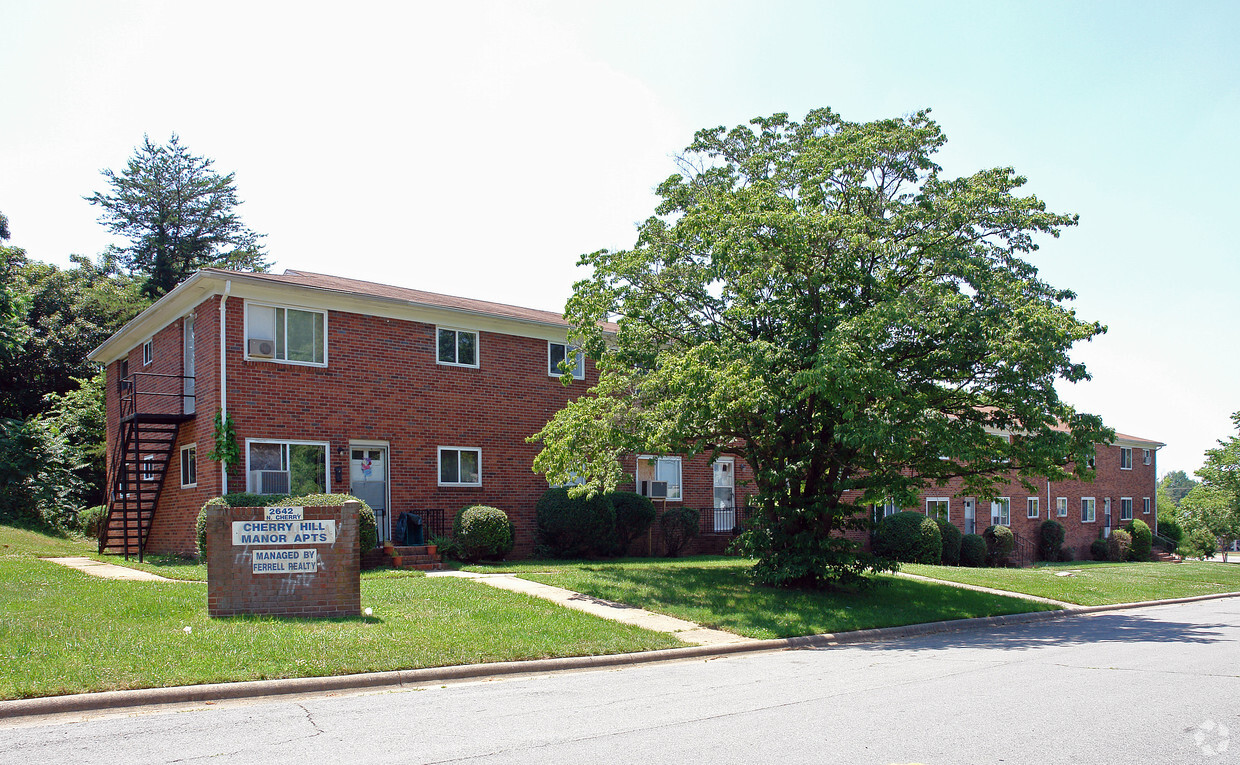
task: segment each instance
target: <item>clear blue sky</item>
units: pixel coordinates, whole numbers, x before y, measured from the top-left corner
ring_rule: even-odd
[[[0,0],[0,69],[4,83],[0,124],[0,210],[9,215],[14,244],[41,260],[67,264],[69,253],[96,255],[110,240],[82,196],[105,186],[98,170],[121,167],[145,133],[162,142],[175,130],[192,151],[214,158],[220,171],[235,171],[245,221],[266,237],[276,267],[319,271],[543,308],[563,308],[581,252],[632,245],[635,224],[653,211],[653,187],[674,170],[671,158],[699,127],[738,124],[756,116],[829,106],[853,121],[895,116],[930,106],[950,139],[939,161],[950,175],[1003,164],[1015,167],[1053,210],[1080,213],[1082,222],[1033,257],[1048,282],[1076,290],[1079,315],[1108,324],[1109,334],[1075,350],[1095,379],[1063,390],[1064,397],[1122,432],[1164,441],[1159,470],[1196,469],[1203,450],[1230,433],[1229,413],[1240,408],[1240,273],[1232,231],[1240,164],[1234,138],[1240,119],[1240,3],[623,2],[449,3],[74,2]]]

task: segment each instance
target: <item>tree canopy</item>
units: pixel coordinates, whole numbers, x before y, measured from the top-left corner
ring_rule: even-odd
[[[1165,492],[1170,499],[1178,506],[1181,501],[1192,489],[1198,485],[1198,481],[1191,478],[1182,470],[1176,470],[1166,474],[1159,483],[1159,489]]]
[[[545,445],[534,464],[554,484],[584,478],[587,491],[611,488],[624,480],[620,458],[636,452],[734,454],[752,466],[759,517],[741,539],[742,549],[758,559],[754,577],[761,583],[806,586],[863,581],[863,573],[892,566],[862,552],[840,532],[869,527],[868,504],[888,498],[911,505],[919,489],[959,477],[970,494],[986,497],[1013,472],[1026,479],[1085,474],[1094,443],[1114,437],[1095,415],[1079,414],[1057,397],[1054,382],[1088,380],[1086,369],[1068,358],[1069,348],[1106,330],[1098,323],[1080,321],[1066,305],[1074,293],[1048,285],[1022,256],[1037,249],[1034,239],[1076,224],[1076,216],[1051,213],[1037,197],[1015,194],[1026,180],[1009,168],[986,169],[964,178],[944,178],[932,158],[947,140],[928,112],[868,123],[847,122],[829,109],[818,109],[798,123],[779,113],[735,128],[700,130],[678,161],[681,170],[658,187],[661,203],[641,226],[633,249],[589,253],[579,260],[593,275],[577,284],[564,313],[574,326],[571,338],[599,363],[599,383],[560,412],[534,437]],[[614,336],[604,322],[618,322]]]
[[[201,267],[210,266],[261,271],[268,267],[260,236],[244,226],[235,210],[240,204],[234,184],[234,174],[221,175],[213,170],[213,160],[191,154],[174,133],[166,145],[156,145],[147,136],[119,175],[109,168],[102,171],[110,186],[108,193],[96,192],[85,199],[103,209],[99,220],[113,233],[130,240],[129,245],[117,251],[119,264],[131,273],[145,276],[144,293],[158,298]]]
[[[1230,417],[1238,434],[1218,442],[1220,446],[1205,451],[1205,464],[1195,472],[1202,481],[1185,495],[1179,506],[1188,533],[1195,534],[1203,541],[1202,552],[1207,544],[1213,545],[1221,541],[1225,547],[1240,537],[1240,410]]]

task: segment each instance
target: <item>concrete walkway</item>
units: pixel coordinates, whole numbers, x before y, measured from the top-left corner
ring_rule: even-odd
[[[633,625],[654,631],[669,633],[686,643],[702,645],[724,645],[757,642],[753,639],[720,630],[707,628],[692,622],[623,604],[595,598],[568,590],[519,578],[513,574],[481,574],[458,571],[429,572],[428,576],[467,578],[498,588],[530,595],[551,601],[560,605],[607,619]]]
[[[1066,609],[1079,608],[1077,604],[1070,603],[1028,594],[951,581],[943,579],[938,579],[902,572],[896,572],[896,576],[927,582],[946,585],[958,588],[997,595],[1008,596],[1057,606]]]
[[[148,572],[83,557],[61,557],[59,558],[41,558],[43,560],[81,571],[93,576],[109,579],[134,581],[161,582],[173,582],[182,581],[170,579]]]

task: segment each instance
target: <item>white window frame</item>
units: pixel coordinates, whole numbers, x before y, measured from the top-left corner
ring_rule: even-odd
[[[478,487],[482,486],[483,469],[482,464],[482,451],[480,447],[457,446],[437,446],[437,478],[438,486],[445,487]],[[474,452],[477,456],[478,481],[474,482],[460,482],[460,452]],[[458,482],[446,482],[442,480],[442,456],[445,451],[454,451],[458,453],[458,465],[457,474]]]
[[[481,355],[480,338],[480,331],[473,329],[437,325],[435,333],[434,352],[436,363],[440,365],[467,368],[479,368]],[[454,345],[454,359],[459,358],[459,334],[466,333],[474,335],[475,363],[471,364],[464,364],[457,361],[450,362],[441,360],[439,356],[439,338],[441,332],[452,332],[456,334]]]
[[[286,364],[326,368],[329,362],[329,318],[328,311],[300,306],[249,300],[244,300],[243,318],[243,357],[245,361]],[[285,310],[285,344],[284,353],[288,356],[288,336],[287,327],[288,311],[320,314],[323,318],[323,362],[292,360],[274,356],[270,358],[251,356],[249,352],[250,330],[250,306]],[[275,345],[275,336],[271,340]]]
[[[931,514],[931,503],[942,503],[946,505],[943,519],[950,521],[950,497],[927,497],[925,509],[926,515],[933,518],[937,516]]]
[[[1096,497],[1081,497],[1081,523],[1095,523],[1097,519]],[[1087,518],[1086,511],[1086,507],[1090,508]]]
[[[1143,514],[1148,515],[1151,513],[1151,497],[1143,497]]]
[[[1132,497],[1120,497],[1120,521],[1130,521],[1134,519],[1134,507]],[[1125,503],[1127,503],[1127,517],[1125,517]]]
[[[156,474],[154,466],[155,455],[149,454],[141,456],[140,481],[146,483],[156,481]]]
[[[253,490],[249,483],[251,471],[250,460],[251,455],[250,448],[251,444],[271,444],[320,446],[324,449],[325,457],[325,484],[324,493],[332,494],[332,472],[330,443],[326,441],[303,440],[270,438],[247,438],[245,442],[246,488],[247,493],[261,493]],[[290,475],[290,491],[292,490],[291,481],[291,465],[289,469]],[[291,458],[291,453],[289,458],[291,464]]]
[[[641,493],[641,481],[638,477],[638,468],[642,460],[656,460],[654,475],[658,475],[658,462],[667,461],[674,461],[677,465],[677,469],[679,482],[675,486],[678,494],[674,497],[670,495],[672,486],[669,481],[669,495],[665,500],[669,502],[682,502],[684,494],[684,478],[682,458],[678,455],[656,455],[645,454],[637,456],[634,475],[637,491]]]
[[[1011,504],[1010,497],[997,497],[992,500],[992,521],[995,525],[1011,527]],[[1006,515],[1007,519],[1004,523],[1004,509],[1006,509]],[[999,508],[997,514],[995,507]]]
[[[142,345],[142,355],[143,367],[148,366],[153,363],[153,337],[145,341]]]
[[[558,364],[553,365],[552,356],[552,350],[553,346],[558,346],[563,349],[564,358],[567,359],[570,351],[576,354],[577,361],[572,373],[573,380],[583,380],[585,376],[584,354],[579,348],[575,348],[567,343],[548,341],[547,352],[547,361],[548,375],[551,377],[560,378],[563,373],[557,369]]]
[[[1143,465],[1151,465],[1151,449],[1144,449],[1143,460]]]
[[[1120,470],[1132,470],[1132,447],[1120,447]]]
[[[1027,497],[1027,519],[1035,519],[1040,517],[1040,504],[1039,497]]]
[[[196,473],[196,442],[182,446],[180,449],[180,488],[184,489],[189,488],[194,488],[197,486]],[[193,474],[191,482],[186,483],[186,469],[187,465],[191,467]],[[187,461],[187,452],[192,453]]]
[[[1068,498],[1061,496],[1056,498],[1056,513],[1057,517],[1067,517],[1068,513]]]

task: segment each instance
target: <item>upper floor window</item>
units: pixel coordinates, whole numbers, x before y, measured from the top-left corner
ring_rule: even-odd
[[[950,502],[949,498],[945,498],[931,497],[926,499],[926,515],[932,518],[940,518],[944,520],[950,520]]]
[[[324,366],[326,365],[326,312],[257,304],[246,301],[245,358]]]
[[[328,493],[329,489],[327,472],[328,444],[323,442],[247,441],[247,492],[259,494],[288,494],[299,495]]]
[[[1039,498],[1035,497],[1027,497],[1027,518],[1034,519],[1040,516]]]
[[[474,331],[453,329],[440,327],[437,330],[437,362],[441,364],[471,367],[478,367],[478,333]]]
[[[1128,470],[1132,469],[1132,449],[1127,447],[1121,447],[1120,452],[1120,468],[1124,470]]]
[[[1143,460],[1143,465],[1151,465],[1151,449],[1144,449]]]
[[[636,478],[639,492],[646,496],[676,501],[682,500],[681,461],[680,456],[662,457],[643,455],[637,458]]]
[[[579,380],[584,379],[584,354],[579,350],[563,343],[548,342],[548,375],[558,377],[564,373],[560,365],[571,355],[573,367],[571,371],[573,378]]]
[[[145,366],[150,365],[153,361],[153,339],[148,339],[142,346],[142,351],[143,365]]]

